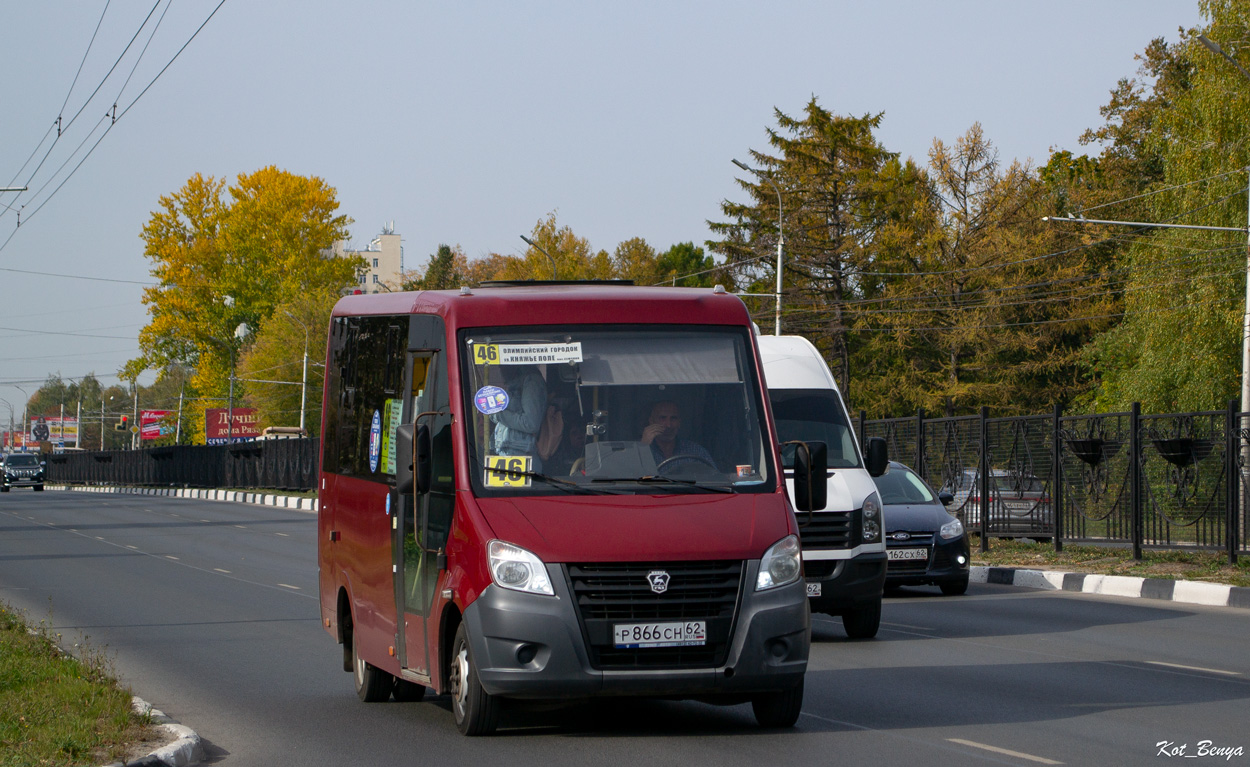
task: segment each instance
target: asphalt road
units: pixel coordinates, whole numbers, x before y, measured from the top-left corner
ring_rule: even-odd
[[[18,491],[0,495],[0,598],[54,625],[68,643],[87,641],[113,655],[119,676],[141,696],[206,739],[209,763],[225,765],[340,765],[369,764],[645,765],[876,764],[1137,765],[1186,757],[1249,764],[1250,611],[974,584],[966,597],[942,598],[935,589],[911,589],[887,600],[877,640],[847,641],[838,619],[815,616],[804,712],[793,731],[761,731],[747,706],[720,708],[691,702],[625,701],[508,712],[496,737],[468,739],[457,734],[445,697],[414,703],[362,704],[356,699],[338,647],[317,621],[314,514],[268,507],[161,497]],[[1203,749],[1241,748],[1242,756],[1202,756]]]

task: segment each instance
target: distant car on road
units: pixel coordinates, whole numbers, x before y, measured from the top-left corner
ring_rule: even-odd
[[[1048,540],[1054,536],[1054,518],[1052,502],[1044,482],[1035,475],[999,469],[990,469],[990,513],[989,520],[991,533]],[[948,481],[940,490],[951,494],[953,498],[950,508],[971,531],[980,530],[981,486],[979,474],[975,468],[963,468],[953,481]]]
[[[0,470],[0,492],[7,492],[13,487],[31,487],[38,492],[44,490],[45,469],[39,455],[34,453],[10,453],[4,457]]]
[[[949,493],[936,494],[922,478],[908,467],[898,462],[890,462],[887,472],[874,479],[883,505],[887,552],[886,589],[907,585],[937,585],[946,596],[964,594],[968,588],[970,548],[963,524],[946,510],[944,503],[953,500]]]

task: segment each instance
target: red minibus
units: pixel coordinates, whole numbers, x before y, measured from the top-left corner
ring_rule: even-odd
[[[810,619],[795,515],[786,488],[751,322],[742,301],[722,290],[598,284],[490,283],[475,289],[347,296],[332,314],[326,359],[318,529],[320,601],[324,628],[343,645],[343,663],[363,701],[417,700],[429,689],[449,696],[457,727],[468,736],[494,732],[504,700],[574,700],[605,696],[651,696],[732,704],[750,702],[761,726],[792,726],[800,713],[810,642]],[[822,500],[825,469],[817,452],[803,453],[794,499],[802,511]]]

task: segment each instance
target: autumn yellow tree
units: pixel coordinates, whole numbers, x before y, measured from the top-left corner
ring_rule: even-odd
[[[141,356],[127,365],[127,370],[164,369],[172,364],[188,364],[196,369],[188,387],[199,409],[225,405],[231,369],[241,350],[265,328],[279,304],[300,295],[331,296],[353,282],[360,260],[326,256],[334,241],[347,238],[349,219],[337,213],[336,191],[319,178],[300,176],[271,166],[249,174],[241,174],[228,189],[224,181],[196,174],[179,191],[163,197],[141,235],[158,285],[145,289],[143,298],[152,320],[140,331]],[[203,418],[193,419],[193,438],[203,439]],[[246,396],[246,387],[236,386],[236,405]],[[302,357],[302,344],[297,351],[286,350]]]

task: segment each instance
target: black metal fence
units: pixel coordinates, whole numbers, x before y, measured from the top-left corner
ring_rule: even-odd
[[[319,471],[319,439],[260,440],[224,445],[168,446],[129,451],[77,452],[49,455],[47,482],[94,485],[127,485],[163,487],[234,488],[262,488],[292,491],[316,490]]]
[[[921,411],[915,417],[869,420],[860,412],[859,437],[885,437],[892,459],[910,465],[935,488],[955,496],[949,509],[980,535],[983,549],[992,537],[1028,537],[1052,541],[1059,551],[1065,542],[1129,545],[1139,559],[1143,548],[1195,548],[1226,551],[1230,563],[1247,551],[1246,509],[1250,508],[1250,422],[1235,400],[1223,411],[1143,416],[1136,404],[1126,413],[1067,416],[1058,409],[1050,415],[990,418],[984,408],[979,416],[929,418]]]

